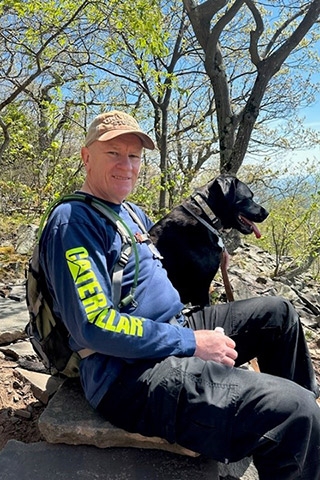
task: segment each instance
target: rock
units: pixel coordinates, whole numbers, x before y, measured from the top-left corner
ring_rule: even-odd
[[[37,225],[30,224],[26,225],[21,225],[19,228],[17,233],[16,252],[20,254],[24,254],[31,255],[37,238],[37,233],[39,228]]]
[[[79,480],[97,479],[104,480],[131,480],[135,479],[146,480],[218,480],[217,464],[212,460],[201,457],[191,458],[167,452],[149,449],[123,448],[112,448],[104,450],[91,446],[54,445],[43,442],[26,444],[11,439],[0,453],[0,462],[1,480],[54,480],[58,479]]]
[[[11,343],[26,338],[24,330],[29,317],[26,304],[15,301],[8,298],[0,298],[0,345]]]
[[[78,380],[72,379],[67,379],[52,399],[40,417],[39,422],[39,428],[45,440],[49,443],[62,443],[74,445],[93,445],[100,448],[125,447],[161,450],[195,458],[199,455],[176,444],[170,444],[166,440],[156,437],[145,437],[139,434],[131,433],[116,427],[102,417],[94,410],[90,406],[85,399]],[[251,458],[246,458],[238,462],[227,465],[219,464],[219,475],[224,476],[232,475],[236,478],[241,477],[247,469],[251,462]]]
[[[0,347],[0,351],[4,353],[5,355],[9,356],[15,360],[22,358],[33,360],[37,358],[35,353],[29,341],[17,341],[16,343],[12,343],[6,346],[4,346]]]
[[[275,282],[275,289],[276,293],[278,296],[282,296],[286,298],[292,302],[297,301],[299,297],[298,296],[290,286],[280,282]]]
[[[18,378],[22,378],[28,381],[31,385],[31,389],[34,396],[36,398],[46,405],[51,397],[54,395],[63,383],[63,379],[49,375],[41,373],[33,372],[19,368],[18,368],[13,372]]]
[[[67,379],[56,394],[51,400],[39,420],[39,428],[45,439],[49,443],[84,444],[96,446],[100,448],[115,447],[154,448],[195,457],[199,455],[177,445],[171,445],[165,440],[155,437],[145,437],[141,435],[127,432],[114,426],[105,420],[93,409],[89,405],[84,396],[78,380],[72,379]]]

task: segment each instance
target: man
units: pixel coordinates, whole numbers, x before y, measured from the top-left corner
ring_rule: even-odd
[[[222,462],[234,461],[252,455],[261,480],[299,479],[320,480],[320,410],[315,400],[319,393],[302,329],[297,315],[289,302],[275,297],[257,298],[193,310],[191,314],[184,314],[178,293],[169,281],[160,261],[145,242],[136,242],[139,258],[139,275],[134,301],[118,311],[112,297],[112,275],[121,247],[121,239],[107,219],[82,202],[73,201],[59,205],[50,217],[42,238],[40,259],[56,313],[65,323],[71,335],[70,343],[73,350],[90,349],[96,352],[81,360],[80,376],[87,400],[111,422],[119,427],[148,436],[158,436]],[[143,148],[154,149],[154,144],[151,138],[141,130],[135,119],[123,112],[113,111],[97,116],[90,126],[81,153],[87,177],[80,191],[106,202],[126,223],[134,234],[142,232],[122,203],[134,188],[139,172]],[[122,294],[126,296],[133,282],[135,262],[132,254],[123,271]],[[254,357],[258,357],[261,373],[252,372],[237,367]],[[139,207],[133,207],[148,229],[153,225]],[[224,327],[225,335],[214,330],[216,326]]]

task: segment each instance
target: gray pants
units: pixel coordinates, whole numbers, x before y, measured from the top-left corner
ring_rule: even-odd
[[[190,327],[194,329],[223,326],[227,334],[236,341],[238,354],[237,366],[257,356],[262,374],[239,368],[232,368],[194,357],[181,358],[173,357],[157,360],[141,360],[126,366],[121,375],[99,405],[99,411],[113,424],[132,432],[137,432],[147,436],[158,436],[219,461],[237,461],[243,457],[252,455],[261,480],[287,480],[291,479],[320,480],[320,410],[315,401],[318,391],[310,359],[298,316],[289,302],[280,298],[268,297],[241,301],[206,308],[192,313],[187,320]]]

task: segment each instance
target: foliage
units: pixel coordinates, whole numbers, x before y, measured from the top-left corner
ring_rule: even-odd
[[[34,206],[37,205],[36,196],[37,196],[36,192],[31,189],[28,185],[19,182],[9,181],[4,181],[0,180],[0,213],[5,215],[9,215],[15,212],[19,212],[27,215],[32,211],[34,211]]]
[[[274,182],[273,193],[275,185],[278,191],[278,196],[273,195],[268,202],[269,216],[262,226],[263,237],[258,243],[264,248],[275,255],[276,265],[274,276],[284,275],[290,277],[299,274],[313,266],[315,274],[318,275],[318,258],[320,250],[320,201],[319,178],[315,165],[312,165],[310,175],[297,173],[292,177],[283,177],[281,181]]]
[[[312,48],[313,42],[319,39],[319,34],[315,27],[320,13],[320,0],[305,2],[296,1],[266,2],[236,1],[224,2],[183,0],[191,22],[193,29],[204,55],[204,66],[214,92],[218,133],[220,148],[220,171],[225,172],[237,173],[242,164],[259,115],[261,120],[267,120],[277,110],[276,116],[281,116],[283,111],[288,116],[288,103],[292,108],[295,97],[291,94],[292,84],[300,85],[299,92],[303,92],[303,85],[309,87],[311,79],[306,70],[296,75],[294,65],[305,64],[304,50],[307,46],[319,60],[318,52]]]
[[[316,190],[299,190],[278,181],[277,177],[287,175],[285,171],[279,172],[282,162],[281,154],[302,146],[319,144],[319,134],[304,126],[298,115],[299,107],[312,104],[319,87],[315,76],[319,69],[319,32],[317,28],[320,0],[268,2],[233,0],[226,2],[181,0],[137,0],[134,4],[121,0],[74,2],[70,0],[26,1],[0,0],[0,160],[1,170],[0,193],[0,212],[9,216],[20,210],[29,220],[37,217],[53,197],[76,189],[82,184],[83,174],[79,152],[89,120],[102,110],[113,108],[123,109],[136,116],[143,128],[155,138],[158,149],[146,155],[139,182],[131,198],[143,206],[153,219],[157,219],[187,196],[195,186],[207,182],[221,170],[235,172],[252,186],[258,200],[268,204],[271,214],[265,225],[264,246],[279,257],[278,274],[283,270],[283,255],[293,258],[296,268],[302,268],[312,261],[314,267],[319,245],[318,209],[319,197]],[[253,156],[256,166],[242,164]]]
[[[211,41],[218,30],[222,34],[217,38],[223,59],[221,74],[228,78],[228,94],[220,101],[218,91],[208,68],[211,52],[201,53],[202,43],[190,12],[186,14],[181,1],[140,0],[133,5],[122,0],[73,2],[69,0],[41,2],[0,1],[0,52],[2,60],[0,67],[0,133],[0,163],[4,165],[3,178],[23,180],[33,188],[50,190],[55,183],[54,175],[66,166],[77,176],[79,165],[76,159],[89,119],[103,109],[122,108],[135,115],[145,129],[155,137],[159,150],[150,155],[160,172],[160,183],[158,208],[163,212],[187,193],[190,183],[205,170],[214,170],[224,156],[229,157],[232,148],[221,148],[222,133],[241,124],[241,118],[251,118],[242,107],[250,97],[260,67],[287,41],[312,7],[314,16],[302,33],[304,39],[294,51],[290,42],[286,51],[291,53],[291,62],[285,60],[266,88],[258,92],[264,99],[260,106],[259,119],[255,114],[252,135],[246,149],[257,154],[260,149],[294,148],[302,137],[306,141],[310,132],[302,131],[298,137],[300,125],[293,117],[300,104],[312,102],[316,87],[312,79],[318,59],[316,30],[311,28],[317,17],[315,7],[319,0],[304,4],[283,2],[281,8],[273,3],[228,2],[224,10],[217,8],[211,0],[193,10],[203,22],[203,35],[208,25],[212,28]],[[275,128],[271,129],[266,122],[290,117],[293,121],[290,129],[281,124],[282,134]],[[221,128],[218,109],[226,106],[233,115],[225,118],[225,129]],[[262,60],[254,65],[253,46]],[[239,156],[244,154],[243,144],[233,148]],[[274,8],[278,9],[277,23],[274,20]],[[23,159],[25,168],[20,168],[19,157]],[[57,180],[59,191],[64,188]],[[264,26],[259,32],[259,22]],[[318,139],[310,136],[310,142]]]

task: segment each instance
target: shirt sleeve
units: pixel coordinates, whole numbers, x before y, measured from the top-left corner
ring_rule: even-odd
[[[121,245],[120,238],[111,225],[106,225],[106,220],[87,206],[64,204],[57,208],[47,224],[41,247],[41,262],[53,300],[55,312],[65,323],[71,335],[71,345],[74,350],[88,348],[106,355],[129,359],[148,358],[161,358],[172,355],[181,356],[192,356],[195,350],[195,339],[193,330],[164,322],[157,322],[148,318],[121,313],[114,308],[112,297],[112,283],[110,274],[117,259]]]

